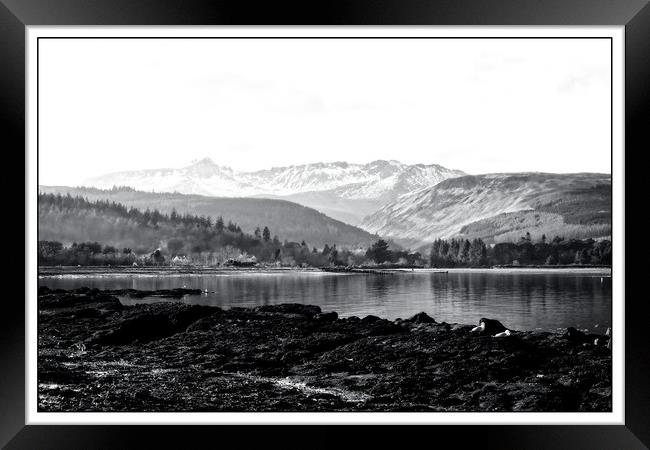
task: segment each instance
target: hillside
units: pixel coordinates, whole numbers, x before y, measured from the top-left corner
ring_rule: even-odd
[[[375,211],[382,205],[406,193],[433,185],[447,178],[465,175],[462,171],[448,169],[439,165],[405,164],[395,161],[378,160],[365,164],[353,164],[345,162],[318,163],[281,167],[249,172],[232,170],[232,168],[218,165],[207,157],[185,167],[119,172],[92,178],[85,181],[85,185],[108,190],[114,186],[128,186],[142,191],[173,192],[220,197],[251,197],[285,199],[316,209],[336,219],[357,225],[364,216]]]
[[[106,190],[87,188],[40,186],[40,192],[84,197],[91,201],[100,200],[107,200],[143,210],[148,209],[156,209],[169,215],[174,209],[180,214],[186,214],[210,216],[214,219],[219,216],[237,223],[245,233],[252,233],[258,227],[268,226],[273,235],[278,235],[280,239],[298,242],[305,241],[311,246],[322,247],[326,244],[342,247],[367,247],[377,238],[365,231],[331,218],[313,209],[283,200],[255,198],[220,198],[172,193],[159,193],[143,192],[125,188]]]
[[[542,234],[550,238],[556,236],[561,236],[567,239],[578,239],[607,237],[611,235],[611,226],[609,222],[585,224],[567,222],[565,218],[559,214],[544,212],[536,210],[500,214],[468,224],[462,228],[456,237],[468,239],[483,238],[487,243],[516,242],[528,232],[536,238],[541,238]]]
[[[251,234],[243,232],[236,223],[204,216],[185,214],[164,214],[155,209],[140,210],[107,200],[89,201],[83,197],[57,194],[38,194],[38,260],[40,266],[149,266],[188,265],[215,266],[262,263],[285,266],[317,267],[359,264],[365,260],[365,252],[326,245],[320,250],[303,243],[282,241],[277,237],[272,237],[267,226]]]
[[[361,225],[364,229],[411,245],[415,242],[429,243],[438,238],[462,237],[467,238],[481,238],[487,242],[515,241],[528,231],[534,237],[561,235],[570,238],[597,238],[607,236],[611,233],[611,176],[604,174],[578,173],[574,174],[520,173],[516,174],[492,174],[454,178],[443,181],[435,186],[404,195],[365,218]]]

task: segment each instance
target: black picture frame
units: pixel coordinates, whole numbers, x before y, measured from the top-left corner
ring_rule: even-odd
[[[637,177],[631,159],[648,146],[641,147],[647,124],[650,83],[650,10],[647,0],[629,0],[613,2],[608,0],[455,0],[433,1],[417,0],[333,1],[310,4],[296,1],[270,2],[184,0],[0,0],[0,102],[8,152],[25,152],[25,27],[31,25],[417,25],[604,25],[625,26],[625,147],[626,160],[625,193],[648,191],[642,175]],[[2,378],[0,385],[0,446],[8,448],[123,448],[140,447],[144,441],[147,447],[192,446],[211,447],[229,437],[237,437],[240,447],[256,438],[289,444],[296,427],[251,427],[251,432],[240,427],[208,426],[68,426],[25,425],[25,305],[17,292],[11,292],[11,298],[5,298],[0,339]],[[481,447],[510,448],[647,448],[650,444],[650,364],[647,325],[647,296],[635,295],[644,277],[636,275],[633,256],[626,251],[625,354],[625,426],[577,426],[559,425],[519,426],[425,426],[407,429],[409,440],[421,437],[440,443],[444,437],[453,439],[455,445],[482,443]],[[337,445],[351,429],[308,426],[299,429],[303,436],[310,436],[308,444],[301,437],[296,443],[301,446]],[[394,427],[358,427],[353,431],[366,431],[386,442],[405,437]],[[645,233],[638,222],[625,220],[625,236],[641,236]]]

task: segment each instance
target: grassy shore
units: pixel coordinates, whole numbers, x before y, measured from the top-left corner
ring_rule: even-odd
[[[390,321],[375,316],[339,318],[335,312],[323,313],[318,306],[291,304],[228,309],[171,302],[123,306],[113,292],[86,289],[68,291],[40,288],[38,303],[38,406],[40,411],[609,411],[611,407],[611,350],[593,344],[593,337],[522,331],[500,338],[470,332],[472,325],[440,323],[421,313],[409,319]]]

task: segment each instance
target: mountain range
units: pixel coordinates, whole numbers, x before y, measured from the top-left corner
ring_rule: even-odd
[[[76,192],[91,199],[108,198],[138,208],[156,208],[167,212],[173,208],[194,214],[219,215],[233,219],[250,232],[257,225],[267,225],[289,240],[305,240],[311,244],[363,245],[379,235],[405,247],[420,248],[438,238],[481,238],[488,242],[516,241],[528,232],[536,238],[560,236],[567,238],[603,238],[611,235],[611,175],[592,173],[557,174],[532,172],[471,175],[438,165],[404,164],[397,161],[378,160],[365,164],[354,164],[343,162],[306,164],[249,172],[236,171],[206,158],[181,168],[118,172],[87,180],[86,184],[110,190],[102,191],[85,190]],[[128,186],[145,192],[114,190],[112,186]]]
[[[345,162],[319,163],[281,167],[249,172],[236,171],[229,167],[219,165],[209,158],[204,158],[185,167],[174,169],[154,169],[113,173],[85,180],[84,185],[107,189],[117,186],[128,186],[142,191],[173,192],[218,197],[255,197],[284,199],[316,209],[331,217],[353,225],[359,224],[365,216],[374,212],[383,205],[396,199],[401,195],[434,185],[448,178],[465,175],[463,171],[448,169],[439,165],[405,164],[395,161],[378,160],[365,164],[353,164]]]

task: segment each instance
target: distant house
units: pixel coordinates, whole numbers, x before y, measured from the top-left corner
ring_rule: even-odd
[[[177,256],[179,255],[175,256],[171,259],[171,265],[183,266],[191,264],[190,260],[185,256]]]
[[[227,266],[242,267],[251,267],[257,265],[257,260],[255,256],[250,256],[246,254],[241,254],[236,258],[232,258],[228,260],[223,264]]]

